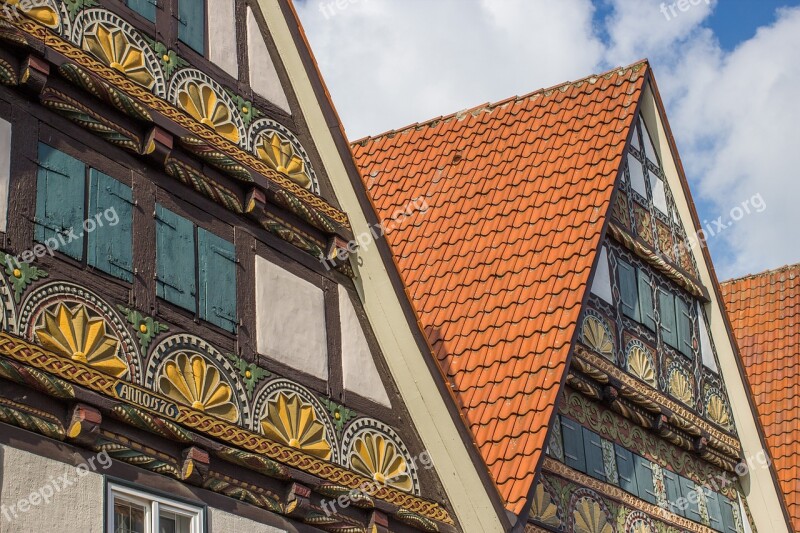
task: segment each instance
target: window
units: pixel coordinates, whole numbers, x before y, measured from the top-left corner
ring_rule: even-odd
[[[159,497],[137,490],[109,483],[107,499],[108,511],[107,515],[108,519],[107,531],[115,533],[204,533],[204,511],[202,507],[193,506]]]
[[[134,11],[141,15],[148,20],[152,22],[156,22],[156,14],[157,0],[126,0],[126,5]]]
[[[693,341],[693,317],[690,305],[680,297],[659,289],[659,311],[661,322],[661,332],[665,343],[674,348],[687,357],[692,358],[694,354]]]
[[[157,204],[156,211],[157,296],[177,306],[195,313],[200,318],[231,332],[235,331],[236,321],[236,259],[234,245],[202,228],[198,228],[190,221]]]
[[[130,187],[68,155],[45,144],[40,144],[38,154],[37,191],[35,225],[35,239],[46,246],[48,251],[57,251],[113,276],[128,282],[133,282],[132,225],[132,191]]]
[[[206,11],[206,4],[205,0],[178,0],[178,39],[203,56],[205,53],[205,43],[206,23],[205,19]]]
[[[641,323],[654,332],[656,328],[653,301],[654,287],[650,277],[642,270],[634,267],[624,261],[619,261],[619,281],[622,309],[624,315]]]
[[[618,269],[619,271],[619,280],[622,309],[623,314],[636,321],[640,321],[640,313],[636,269],[624,261],[620,261]]]
[[[607,442],[603,447],[604,439],[596,433],[568,418],[559,416],[564,454],[563,462],[571,468],[605,482],[617,484],[620,488],[641,499],[657,506],[665,498],[667,503],[666,510],[699,523],[703,523],[718,531],[725,533],[735,533],[734,515],[739,512],[738,504],[706,487],[698,486],[692,481],[650,461],[615,443]],[[610,454],[612,449],[615,457],[608,457],[608,463],[616,465],[617,481],[607,479],[605,453]],[[700,505],[701,491],[705,498],[709,519],[707,525],[700,513]],[[660,468],[664,482],[663,487],[656,485],[654,472]]]
[[[673,348],[677,348],[677,333],[675,309],[675,299],[672,294],[660,288],[658,292],[659,300],[659,312],[661,324],[661,332],[664,342]]]
[[[694,354],[692,336],[693,330],[693,319],[691,314],[689,305],[682,299],[676,296],[676,303],[677,341],[677,349],[684,355],[691,358]]]

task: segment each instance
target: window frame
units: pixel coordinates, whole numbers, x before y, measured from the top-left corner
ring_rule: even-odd
[[[168,191],[159,189],[155,199],[153,217],[153,241],[155,249],[154,258],[154,271],[155,277],[153,290],[159,305],[164,306],[181,316],[188,317],[195,322],[199,321],[211,327],[229,337],[238,335],[242,320],[238,306],[240,302],[238,289],[243,273],[240,268],[240,260],[237,251],[234,226],[226,220],[212,218],[207,224],[201,224],[196,217],[191,215],[191,210],[187,205],[171,196]],[[158,213],[159,208],[163,209],[191,224],[193,228],[192,237],[194,256],[195,291],[193,308],[189,309],[161,296],[158,287],[160,282],[159,275]],[[237,299],[234,303],[235,317],[232,331],[211,321],[201,311],[201,289],[200,236],[201,231],[230,244],[233,250],[234,282],[231,291]],[[192,208],[196,207],[192,204],[188,204]]]
[[[85,144],[70,137],[54,137],[53,133],[58,130],[41,130],[37,140],[34,163],[37,169],[35,181],[36,185],[36,199],[33,208],[34,216],[31,227],[31,247],[46,244],[37,238],[38,228],[43,225],[38,221],[40,172],[43,167],[40,157],[42,145],[63,154],[83,165],[82,194],[82,202],[83,218],[72,227],[82,235],[73,243],[79,243],[81,248],[81,258],[76,258],[64,251],[63,245],[55,249],[52,257],[130,289],[135,283],[134,212],[132,208],[129,223],[131,227],[130,236],[130,246],[132,257],[130,279],[117,275],[102,268],[101,265],[90,262],[90,245],[92,241],[91,235],[106,226],[96,225],[96,229],[90,234],[85,231],[83,225],[87,220],[94,220],[97,225],[99,213],[90,213],[93,182],[102,180],[95,178],[97,172],[131,190],[131,207],[136,205],[136,198],[131,177],[124,172],[124,167],[118,165]],[[123,224],[121,219],[114,227]],[[86,153],[93,154],[87,158]],[[104,224],[109,222],[104,219]]]
[[[207,0],[162,0],[169,4],[170,26],[170,30],[171,40],[175,49],[185,58],[190,59],[186,56],[195,56],[202,59],[210,64],[209,55],[209,13]],[[197,1],[202,3],[203,13],[203,28],[202,33],[203,51],[196,50],[193,46],[180,38],[180,28],[183,23],[180,14],[180,5],[181,1]]]
[[[145,507],[145,524],[147,528],[145,533],[156,533],[159,529],[157,521],[163,509],[180,515],[189,517],[191,521],[191,533],[207,533],[207,506],[203,504],[192,503],[163,494],[126,483],[108,479],[106,479],[104,528],[106,532],[111,533],[115,532],[114,515],[114,506],[117,499]]]

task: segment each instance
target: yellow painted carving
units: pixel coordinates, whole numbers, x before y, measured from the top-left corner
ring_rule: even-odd
[[[71,359],[88,365],[114,377],[122,377],[129,370],[126,363],[118,354],[119,340],[107,333],[105,321],[99,316],[91,317],[86,307],[78,304],[72,310],[64,303],[59,303],[54,311],[45,311],[42,322],[35,330],[36,338],[43,347]]]
[[[614,345],[610,337],[606,328],[599,319],[590,315],[584,319],[582,331],[584,339],[588,346],[608,359],[614,361]]]
[[[147,68],[143,51],[132,42],[121,28],[109,26],[104,23],[98,22],[93,24],[85,31],[82,45],[83,49],[88,51],[105,64],[146,88],[151,89],[155,83],[155,78]]]
[[[292,143],[283,138],[276,132],[261,133],[257,142],[256,151],[257,156],[271,168],[276,171],[285,175],[300,186],[307,188],[311,186],[311,179],[307,173],[303,159],[297,154]]]
[[[409,492],[413,489],[413,482],[408,472],[408,465],[402,454],[395,444],[383,435],[370,433],[365,433],[357,437],[350,453],[350,463],[353,470],[371,478],[378,483],[394,487]]]
[[[629,533],[654,533],[652,528],[643,520],[637,520],[633,525]]]
[[[573,512],[574,528],[574,533],[613,533],[614,529],[609,520],[607,515],[600,504],[591,498],[586,497],[579,499]]]
[[[178,94],[178,106],[196,120],[212,129],[222,136],[234,143],[239,141],[239,131],[231,119],[232,115],[231,111],[218,96],[210,85],[201,81],[191,80],[185,84]]]
[[[260,421],[263,434],[273,440],[325,460],[329,460],[331,456],[331,446],[327,439],[325,426],[318,420],[316,412],[312,405],[302,400],[297,394],[281,392],[268,402],[266,416]]]
[[[180,403],[207,414],[232,422],[237,422],[239,418],[238,408],[230,401],[232,394],[231,388],[221,377],[219,370],[198,354],[192,355],[185,353],[179,353],[176,357],[165,364],[159,380],[159,389],[163,394]]]
[[[718,424],[724,427],[728,427],[730,424],[730,416],[724,402],[720,396],[716,394],[712,394],[709,399],[706,408],[709,419]]]
[[[655,388],[657,387],[657,380],[655,370],[653,366],[652,360],[647,352],[641,346],[635,345],[629,350],[628,357],[628,369],[630,373]]]
[[[59,14],[47,3],[40,0],[0,0],[0,4],[4,4],[12,10],[18,10],[30,18],[49,28],[54,29],[58,28],[60,19]]]
[[[535,520],[543,524],[556,528],[560,527],[561,522],[558,516],[558,508],[551,496],[542,483],[539,483],[535,490],[530,516]]]
[[[670,375],[669,388],[669,392],[673,397],[687,405],[692,406],[694,402],[691,383],[684,373],[677,370],[673,370]]]

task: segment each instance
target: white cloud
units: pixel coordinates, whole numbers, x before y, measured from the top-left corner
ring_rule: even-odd
[[[713,32],[703,25],[717,2],[702,0],[667,20],[659,0],[609,0],[610,12],[599,25],[594,19],[595,8],[589,0],[353,0],[343,0],[343,11],[309,0],[298,4],[298,11],[351,139],[447,114],[488,101],[498,100],[650,57],[695,197],[702,200],[704,218],[715,218],[758,193],[767,202],[767,210],[744,218],[710,242],[720,278],[800,261],[791,231],[800,226],[800,181],[794,163],[800,120],[800,107],[796,103],[800,64],[794,57],[800,46],[800,8],[780,10],[773,25],[759,29],[756,35],[729,53],[721,49]]]
[[[593,8],[590,0],[507,0],[500,2],[493,0],[349,0],[341,4],[347,8],[339,10],[327,1],[308,0],[296,6],[349,136],[353,139],[446,114],[587,75],[593,71],[603,52],[602,44],[592,31]]]

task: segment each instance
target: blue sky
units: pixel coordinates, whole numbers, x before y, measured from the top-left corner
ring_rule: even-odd
[[[350,139],[357,138],[582,77],[647,57],[651,60],[701,220],[725,219],[745,204],[761,205],[708,240],[718,276],[724,279],[800,261],[793,229],[800,226],[800,177],[793,159],[800,136],[800,107],[796,103],[800,81],[800,0],[686,0],[681,11],[675,1],[645,0],[339,0],[301,0],[296,6]]]

